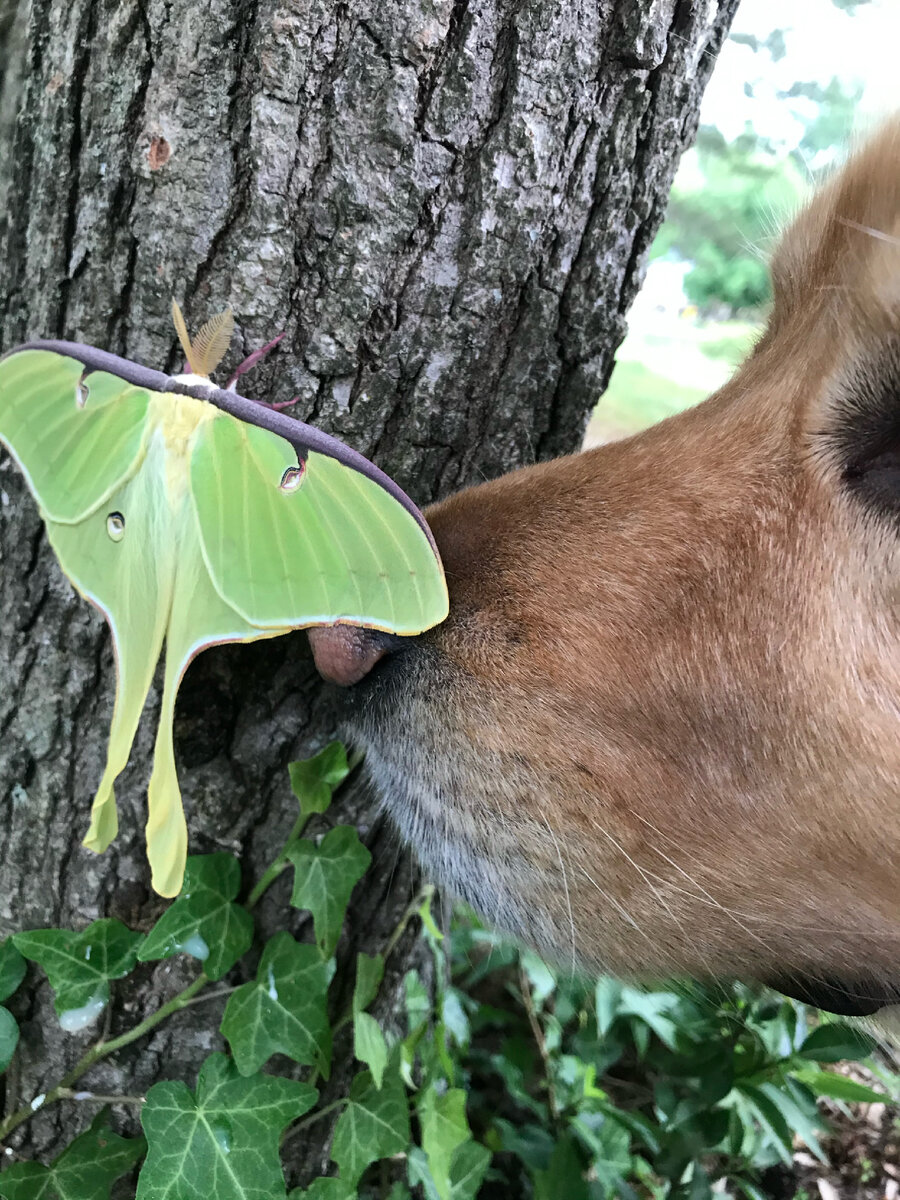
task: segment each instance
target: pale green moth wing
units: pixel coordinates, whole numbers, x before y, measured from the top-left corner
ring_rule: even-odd
[[[101,852],[117,833],[113,784],[126,763],[163,643],[167,646],[163,696],[148,798],[147,846],[156,891],[174,896],[181,886],[187,847],[187,835],[173,753],[172,726],[177,688],[192,657],[209,644],[272,637],[293,628],[348,620],[403,635],[417,633],[445,619],[447,591],[436,547],[422,515],[393,482],[365,459],[329,436],[193,376],[170,377],[78,343],[42,342],[15,350],[0,360],[0,437],[22,469],[39,505],[60,565],[81,593],[104,611],[112,631],[119,677],[106,767],[96,795],[86,845]]]
[[[251,624],[269,629],[293,625],[297,611],[303,611],[308,624],[352,623],[412,635],[434,623],[434,613],[445,611],[446,595],[442,576],[434,571],[435,553],[411,514],[377,483],[326,455],[309,452],[300,471],[294,447],[267,430],[224,417],[206,424],[197,436],[191,462],[191,487],[206,564],[219,594]]]
[[[46,517],[66,523],[78,521],[97,509],[136,469],[143,451],[149,393],[108,374],[96,373],[89,388],[82,380],[86,368],[77,360],[34,350],[20,352],[2,362],[3,401],[0,405],[0,439],[11,449]]]

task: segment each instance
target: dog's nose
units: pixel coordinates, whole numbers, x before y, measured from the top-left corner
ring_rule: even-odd
[[[308,634],[316,666],[320,674],[327,680],[343,686],[352,686],[360,681],[389,650],[391,637],[376,631],[350,625],[336,625],[309,629]]]

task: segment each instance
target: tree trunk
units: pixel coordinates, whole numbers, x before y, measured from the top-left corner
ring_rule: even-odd
[[[180,366],[169,311],[174,294],[194,327],[230,303],[239,329],[227,366],[284,329],[288,336],[243,389],[267,401],[297,398],[293,413],[336,434],[375,460],[421,503],[520,465],[574,450],[606,381],[681,152],[695,132],[699,99],[738,0],[337,0],[0,0],[0,349],[35,336],[80,339],[159,368]],[[112,916],[144,929],[161,908],[149,890],[143,846],[143,807],[151,744],[149,721],[118,787],[122,833],[99,859],[81,848],[90,798],[102,772],[115,670],[105,625],[59,575],[34,506],[9,458],[0,459],[0,933]],[[334,728],[302,635],[204,653],[182,686],[176,735],[193,852],[241,851],[248,879],[271,856],[294,818],[285,764],[317,748]],[[413,872],[389,833],[373,824],[363,782],[348,791],[340,816],[359,821],[377,857],[351,922],[353,949],[382,947],[410,893]],[[135,1092],[161,1076],[188,1078],[210,1049],[211,1005],[189,1011],[96,1071],[91,1082],[101,1091]],[[27,1100],[83,1049],[87,1038],[61,1034],[42,986],[30,1004],[7,1104]],[[22,1152],[45,1154],[87,1121],[86,1110],[61,1103],[23,1127]],[[140,988],[115,997],[113,1030],[174,987],[176,960],[143,973]],[[292,1144],[294,1172],[303,1178],[327,1162],[327,1122],[310,1145]],[[285,924],[287,884],[281,881],[263,907],[262,922]],[[416,953],[412,944],[393,957],[395,982]]]

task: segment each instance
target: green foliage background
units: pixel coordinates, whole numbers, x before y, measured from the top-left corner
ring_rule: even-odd
[[[704,314],[757,316],[771,298],[766,259],[775,235],[847,144],[862,89],[833,77],[827,84],[799,81],[779,94],[780,101],[804,123],[805,131],[797,146],[788,153],[757,133],[749,122],[740,136],[730,141],[713,125],[701,125],[697,140],[674,184],[666,219],[653,248],[653,257],[670,255],[691,264],[684,281],[685,297]],[[756,44],[753,49],[778,57],[781,31],[775,30],[768,40]]]

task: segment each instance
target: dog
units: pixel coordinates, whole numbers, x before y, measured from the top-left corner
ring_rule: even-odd
[[[446,569],[452,608],[445,624],[413,639],[336,625],[309,633],[321,674],[346,686],[346,736],[361,746],[383,802],[431,875],[500,926],[554,959],[641,979],[670,975],[757,980],[837,1013],[867,1015],[900,995],[900,118],[883,129],[811,202],[785,235],[772,261],[773,306],[766,330],[733,379],[704,403],[627,440],[520,470],[454,495],[426,512]]]

